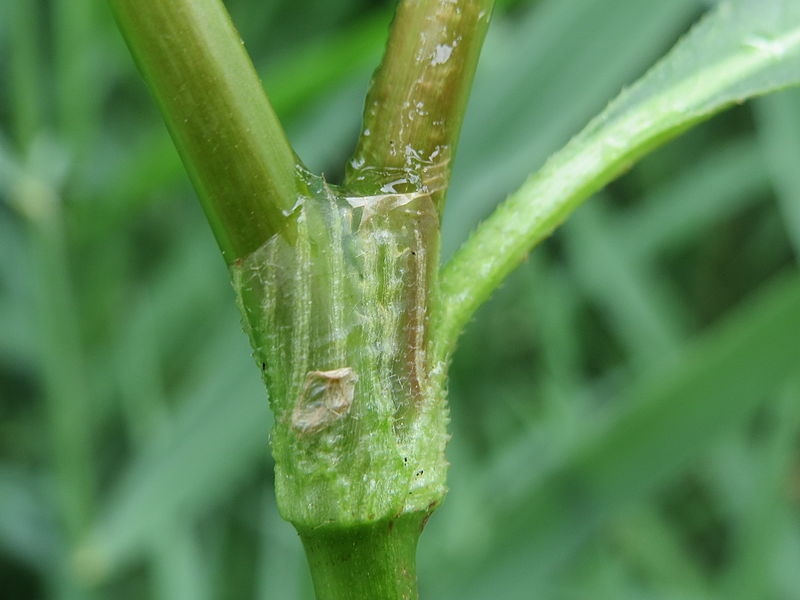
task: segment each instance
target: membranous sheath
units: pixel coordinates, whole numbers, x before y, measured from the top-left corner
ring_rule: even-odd
[[[442,379],[431,375],[444,370],[429,363],[428,320],[437,264],[438,214],[427,188],[401,192],[386,191],[374,196],[355,195],[299,169],[298,200],[290,214],[290,224],[254,252],[231,265],[234,285],[257,363],[262,367],[276,421],[271,439],[276,465],[276,490],[281,514],[300,529],[326,523],[368,522],[427,511],[441,501],[445,491],[446,410]]]

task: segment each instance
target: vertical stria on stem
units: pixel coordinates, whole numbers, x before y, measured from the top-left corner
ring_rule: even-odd
[[[211,226],[228,264],[252,252],[273,235],[285,228],[295,204],[297,190],[296,159],[279,122],[264,92],[242,42],[220,0],[109,0],[118,23],[142,73],[158,102],[176,145],[197,190]]]

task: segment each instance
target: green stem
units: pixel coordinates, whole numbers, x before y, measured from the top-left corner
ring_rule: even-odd
[[[430,191],[434,202],[441,212],[455,147],[460,130],[473,77],[495,0],[402,0],[398,7],[384,59],[373,79],[366,102],[362,132],[354,156],[348,165],[347,184],[358,190],[365,188],[394,192]]]
[[[143,75],[157,100],[180,154],[197,190],[209,221],[227,262],[231,263],[255,250],[274,234],[283,230],[296,202],[296,158],[265,94],[242,42],[220,0],[109,0],[119,25]]]
[[[365,111],[364,130],[343,189],[301,170],[219,0],[109,0],[129,44],[159,103],[229,264],[245,325],[269,391],[275,422],[272,437],[277,505],[283,517],[294,524],[303,539],[319,600],[416,599],[415,548],[424,521],[445,496],[447,423],[443,365],[430,361],[428,323],[438,267],[438,218],[471,82],[492,7],[493,0],[401,0],[384,61],[373,82]],[[275,235],[291,227],[291,235]]]
[[[390,520],[349,528],[326,528],[300,532],[312,574],[317,600],[354,600],[367,599],[394,600],[414,600],[418,598],[416,579],[416,546],[426,516],[416,513],[394,520]]]

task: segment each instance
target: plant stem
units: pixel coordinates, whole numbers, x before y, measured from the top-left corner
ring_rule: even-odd
[[[401,0],[384,61],[375,77],[367,102],[362,137],[342,189],[300,169],[220,0],[110,0],[123,33],[158,101],[228,261],[245,326],[267,385],[275,420],[272,436],[277,504],[282,516],[296,527],[303,540],[319,600],[416,599],[415,548],[422,526],[446,493],[446,414],[444,365],[430,360],[428,326],[438,269],[439,215],[450,172],[450,164],[493,0]]]
[[[346,183],[356,189],[368,188],[394,192],[430,191],[436,207],[441,211],[453,156],[481,47],[489,22],[494,0],[402,0],[398,7],[384,59],[373,79],[366,102],[362,132],[353,159],[349,162]]]
[[[416,547],[425,517],[416,513],[394,520],[382,521],[354,528],[325,528],[300,532],[310,567],[318,600],[354,600],[365,599],[396,600],[414,600],[418,598],[416,580]]]
[[[109,0],[112,9],[134,57],[159,104],[173,138],[196,188],[213,231],[228,264],[254,251],[274,234],[283,230],[296,201],[296,158],[265,94],[242,42],[220,0]]]

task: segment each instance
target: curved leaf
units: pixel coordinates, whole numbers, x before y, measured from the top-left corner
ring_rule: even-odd
[[[578,205],[645,154],[699,122],[733,104],[800,82],[800,3],[790,0],[728,0],[721,2],[674,47],[672,51],[634,86],[626,91],[514,193],[477,230],[445,267],[441,279],[441,300],[437,323],[437,358],[446,358],[462,328],[480,305],[533,246],[550,234]]]

